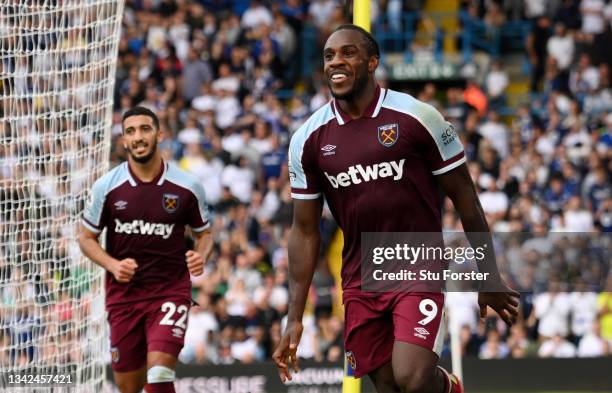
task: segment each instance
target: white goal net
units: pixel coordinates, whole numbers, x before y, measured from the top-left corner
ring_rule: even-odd
[[[85,200],[94,181],[108,170],[115,70],[123,4],[123,0],[0,0],[0,378],[0,391],[49,392],[97,392],[102,390],[106,357],[108,353],[104,304],[103,272],[82,256],[76,242],[76,229]]]

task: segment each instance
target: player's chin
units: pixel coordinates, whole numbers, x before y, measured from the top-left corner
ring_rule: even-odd
[[[348,99],[353,96],[353,87],[352,85],[346,86],[334,86],[333,83],[330,87],[330,89],[331,93],[334,98],[340,100],[344,100]]]
[[[154,150],[148,150],[148,151],[140,153],[136,153],[130,150],[130,154],[133,160],[137,162],[142,164],[146,163],[151,160],[154,154]]]

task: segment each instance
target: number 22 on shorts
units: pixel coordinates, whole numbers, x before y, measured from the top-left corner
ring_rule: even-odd
[[[166,314],[159,323],[161,325],[173,325],[183,329],[187,329],[185,324],[188,314],[188,307],[185,305],[181,305],[177,307],[174,302],[166,302],[161,305],[161,312]],[[180,316],[178,320],[172,319],[175,313],[178,313]]]

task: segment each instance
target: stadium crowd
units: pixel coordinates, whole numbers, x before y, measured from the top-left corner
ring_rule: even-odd
[[[332,0],[238,1],[216,0],[186,1],[158,0],[127,0],[117,66],[113,135],[112,166],[127,158],[121,142],[121,113],[135,105],[143,105],[158,113],[165,138],[160,147],[165,158],[199,177],[206,191],[216,240],[215,251],[202,276],[193,277],[193,296],[198,304],[191,309],[181,360],[188,363],[249,363],[267,359],[278,342],[288,302],[287,275],[287,237],[293,214],[286,164],[289,139],[307,117],[331,98],[320,71],[319,59],[315,57],[310,75],[302,75],[309,47],[304,49],[304,34],[314,33],[311,51],[317,52],[330,30],[347,21],[343,6]],[[533,26],[526,44],[532,75],[530,104],[521,106],[510,116],[501,116],[510,79],[501,59],[495,59],[480,78],[469,78],[465,87],[451,87],[441,94],[431,82],[414,95],[438,108],[457,130],[465,146],[471,172],[492,231],[530,234],[515,243],[500,241],[500,264],[508,281],[522,292],[522,313],[517,324],[508,331],[496,316],[480,322],[475,292],[451,292],[447,297],[449,328],[460,335],[464,355],[484,358],[602,356],[612,354],[612,273],[609,268],[612,221],[611,153],[612,137],[612,95],[609,59],[595,54],[609,53],[604,45],[612,32],[612,5],[602,0],[562,1],[463,1],[465,7],[489,24],[503,24],[505,19],[529,19]],[[308,359],[338,361],[343,357],[341,319],[334,310],[338,290],[327,265],[325,250],[337,229],[329,212],[325,210],[322,230],[324,250],[313,283],[299,355]],[[374,1],[374,14],[393,16],[422,2]],[[445,231],[461,230],[461,224],[448,199],[444,205],[443,224]],[[585,232],[587,240],[560,241],[552,232]],[[68,321],[80,315],[69,311],[69,299],[61,299],[57,312]],[[28,335],[2,332],[0,342],[27,340]],[[24,324],[35,326],[24,309]],[[517,16],[512,4],[522,5],[523,12]],[[381,78],[381,86],[391,83]]]

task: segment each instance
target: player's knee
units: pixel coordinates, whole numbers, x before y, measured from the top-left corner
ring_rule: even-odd
[[[419,369],[412,369],[410,370],[403,370],[400,372],[396,372],[394,376],[396,384],[399,386],[402,393],[420,393],[428,390],[428,387],[432,380],[432,375],[431,370]]]
[[[147,383],[151,384],[162,383],[174,382],[175,378],[175,371],[170,368],[164,366],[158,365],[150,367],[147,373]]]

